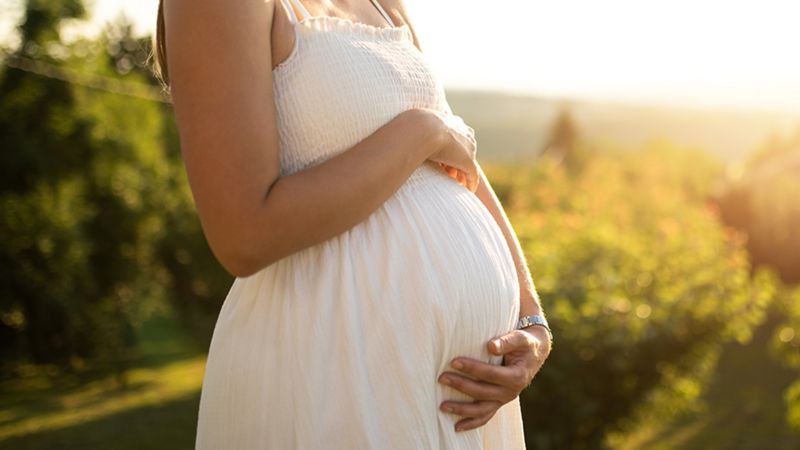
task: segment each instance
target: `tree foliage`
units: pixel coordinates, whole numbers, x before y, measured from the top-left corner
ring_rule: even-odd
[[[581,138],[578,125],[569,106],[563,105],[552,122],[541,156],[549,159],[551,164],[562,165],[569,174],[576,175],[581,171],[586,162],[591,156],[587,151],[587,147],[581,144]]]
[[[774,268],[788,285],[780,287],[778,298],[772,311],[778,323],[772,338],[771,352],[789,367],[800,369],[800,202],[797,194],[800,190],[800,126],[794,134],[786,137],[774,136],[767,141],[748,158],[740,168],[729,175],[729,185],[719,198],[724,220],[748,235],[747,247],[757,265]],[[800,431],[800,377],[796,382],[785,391],[784,397],[789,413],[787,419],[792,426]]]
[[[0,275],[0,341],[6,371],[15,362],[53,363],[63,367],[76,367],[87,358],[114,363],[118,368],[134,347],[132,328],[147,300],[160,293],[154,262],[156,246],[163,232],[164,184],[170,173],[162,149],[163,114],[153,102],[113,94],[7,67],[0,78],[0,133],[3,137],[0,167],[0,260],[4,269]],[[81,72],[112,76],[118,75],[107,48],[114,47],[113,37],[107,33],[97,41],[84,40],[68,45],[59,42],[59,23],[63,17],[77,16],[84,10],[81,2],[73,0],[39,1],[28,1],[20,29],[21,41],[17,54]],[[130,78],[147,83],[145,78],[131,73]]]
[[[713,179],[720,174],[719,164],[695,152],[686,152],[662,143],[636,154],[599,156],[587,161],[579,177],[571,177],[567,170],[546,160],[529,169],[507,169],[488,173],[506,196],[507,209],[526,252],[531,271],[555,335],[554,347],[546,365],[522,396],[526,434],[529,446],[539,449],[603,449],[606,434],[630,426],[636,418],[658,411],[664,417],[689,407],[698,396],[725,340],[749,341],[752,328],[763,321],[765,308],[773,298],[776,280],[771,271],[759,271],[751,280],[749,259],[740,234],[719,224],[716,208],[708,201]]]
[[[756,265],[773,266],[787,283],[800,283],[800,207],[797,193],[800,192],[800,126],[796,134],[786,138],[774,137],[757,150],[739,167],[730,171],[726,188],[719,196],[723,221],[748,235],[747,245]]]

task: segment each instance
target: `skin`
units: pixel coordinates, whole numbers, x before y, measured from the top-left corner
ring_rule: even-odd
[[[437,161],[454,178],[475,193],[495,218],[509,244],[521,281],[521,315],[542,312],[519,243],[490,184],[462,140],[454,139],[437,113],[422,108],[405,111],[348,150],[317,165],[288,176],[280,176],[276,113],[272,90],[262,88],[272,84],[272,70],[291,53],[294,37],[286,11],[273,0],[168,0],[164,6],[172,94],[184,162],[203,231],[216,258],[232,275],[245,277],[290,254],[332,238],[358,224],[383,204],[425,160]],[[490,352],[503,356],[503,366],[496,366],[461,356],[452,362],[463,362],[463,368],[441,374],[439,381],[451,380],[452,386],[475,398],[474,402],[443,402],[440,408],[453,407],[452,412],[465,418],[455,425],[458,430],[474,429],[486,423],[502,405],[514,399],[532,380],[551,350],[545,329],[536,326],[499,336],[500,347],[487,343]],[[333,4],[304,0],[304,5],[312,15],[334,15],[377,26],[388,25],[370,2],[350,0]],[[401,0],[383,0],[381,4],[397,25],[408,23],[418,49],[422,50]]]

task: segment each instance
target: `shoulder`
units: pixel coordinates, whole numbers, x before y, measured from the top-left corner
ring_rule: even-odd
[[[408,10],[404,1],[402,0],[378,0],[386,11],[399,26],[402,23],[408,24],[410,27],[409,19]]]
[[[415,46],[421,51],[422,50],[415,30],[408,10],[404,1],[405,0],[378,0],[386,11],[391,17],[395,24],[399,26],[403,24],[408,26],[412,34]]]

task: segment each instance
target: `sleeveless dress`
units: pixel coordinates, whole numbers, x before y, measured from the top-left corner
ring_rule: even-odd
[[[361,223],[331,239],[287,256],[250,276],[235,279],[223,303],[213,332],[202,386],[195,448],[220,450],[249,449],[367,449],[516,450],[525,448],[519,398],[502,406],[487,424],[474,430],[456,432],[453,425],[464,417],[439,410],[442,400],[474,400],[463,393],[436,381],[456,356],[467,356],[500,365],[503,357],[488,353],[485,345],[492,338],[514,329],[519,315],[518,279],[512,256],[498,225],[477,196],[448,176],[435,162],[425,161],[386,202]],[[408,25],[396,26],[377,1],[371,0],[391,26],[380,27],[333,16],[310,16],[298,0],[282,0],[295,30],[295,45],[289,57],[273,69],[273,84],[279,129],[281,175],[288,175],[346,151],[403,111],[413,107],[433,108],[452,114],[441,83],[415,45]],[[304,17],[298,21],[294,8]]]

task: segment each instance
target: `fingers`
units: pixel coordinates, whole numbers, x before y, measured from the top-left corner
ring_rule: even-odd
[[[455,426],[456,431],[465,431],[473,429],[478,428],[488,423],[489,420],[493,417],[497,410],[488,415],[481,417],[464,419],[456,423]]]
[[[462,392],[476,400],[490,400],[499,401],[505,403],[511,400],[519,394],[511,389],[511,388],[501,385],[478,380],[474,380],[454,372],[444,372],[439,378],[439,382]]]
[[[495,412],[502,405],[500,402],[491,400],[473,401],[454,401],[450,400],[442,403],[440,408],[443,412],[447,412],[459,415],[465,417],[472,417],[470,418],[482,417]]]
[[[524,368],[517,366],[495,365],[478,360],[464,357],[460,357],[453,360],[451,364],[454,368],[475,379],[498,385],[505,386],[511,389],[521,389],[528,386],[528,382]]]
[[[477,173],[477,165],[473,165],[476,167],[475,171],[462,170],[438,161],[439,166],[452,178],[472,192],[476,191],[480,181],[479,175]]]
[[[463,186],[473,193],[477,190],[480,180],[475,172],[455,169],[455,173],[450,175]]]
[[[442,403],[440,409],[444,412],[449,412],[466,418],[460,421],[455,424],[456,431],[463,431],[476,428],[486,424],[495,414],[502,405],[502,403],[495,401],[481,401],[469,402],[447,401]]]
[[[463,171],[454,167],[442,163],[438,163],[448,175],[455,180],[460,184],[466,186],[467,179]]]

